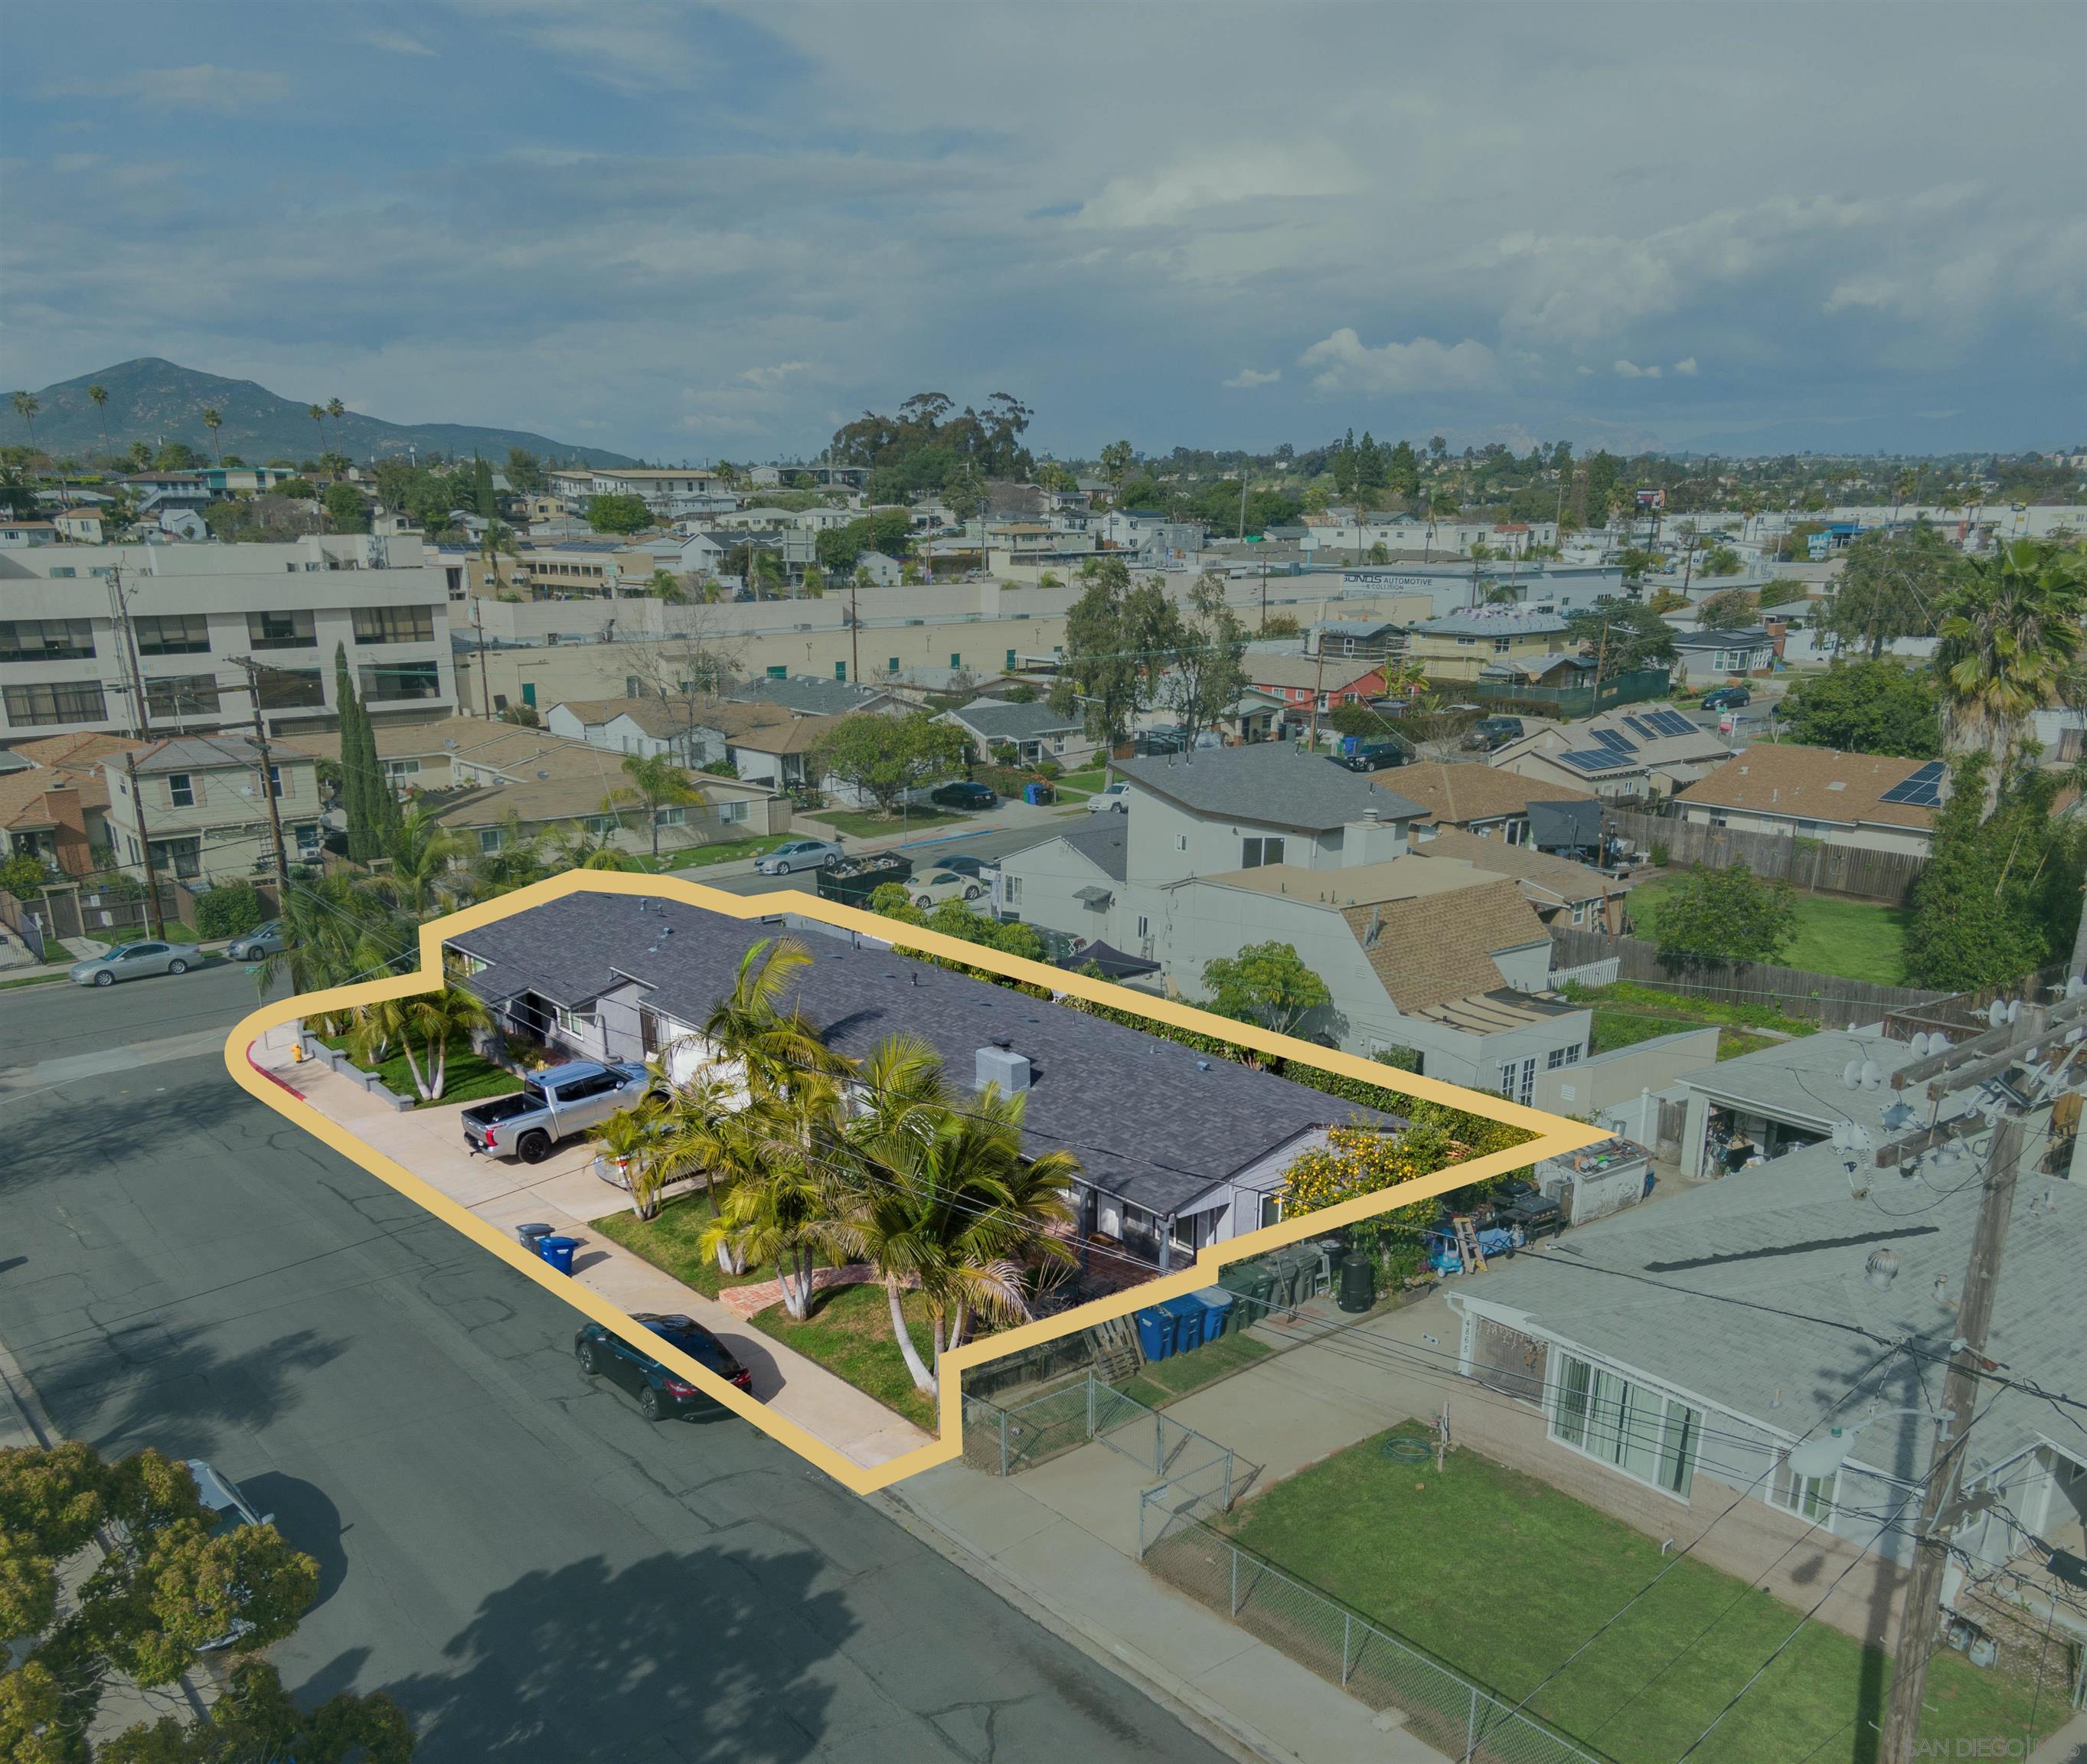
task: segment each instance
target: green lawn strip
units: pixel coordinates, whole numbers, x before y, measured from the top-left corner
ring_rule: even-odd
[[[1273,1487],[1235,1512],[1226,1527],[1255,1552],[1507,1697],[1524,1698],[1634,1596],[1637,1601],[1531,1702],[1532,1711],[1625,1764],[1671,1764],[1799,1624],[1795,1608],[1692,1558],[1673,1565],[1654,1540],[1526,1475],[1458,1450],[1443,1473],[1385,1459],[1381,1433]],[[1880,1719],[1889,1668],[1839,1630],[1809,1622],[1695,1755],[1706,1764],[1747,1764],[1775,1757],[1856,1764],[1872,1749],[1863,1718]],[[2029,1719],[2031,1687],[1943,1652],[1931,1668],[1925,1737],[2021,1736]],[[2046,1732],[2064,1718],[2044,1699],[2037,1723]],[[1409,1422],[1393,1431],[1432,1440],[1430,1430]],[[1643,1591],[1664,1565],[1672,1569],[1649,1593]]]
[[[198,942],[197,932],[177,920],[165,921],[164,932],[155,933],[146,925],[118,928],[86,928],[79,933],[83,938],[110,946],[143,941],[155,938],[170,943],[193,945]]]
[[[1877,985],[1906,985],[1905,942],[1912,916],[1909,911],[1879,903],[1800,892],[1795,898],[1796,935],[1779,958],[1778,964]],[[1658,902],[1677,883],[1677,878],[1662,878],[1639,885],[1630,895],[1630,912],[1637,936],[1656,942]]]
[[[812,1314],[803,1325],[792,1322],[779,1304],[753,1318],[752,1326],[809,1358],[931,1433],[937,1428],[931,1405],[915,1390],[891,1335],[888,1304],[881,1284],[829,1289],[816,1295]],[[714,1254],[702,1254],[698,1241],[713,1216],[706,1199],[698,1194],[668,1202],[655,1220],[643,1221],[625,1211],[591,1221],[588,1228],[640,1255],[685,1285],[715,1300],[725,1288],[758,1283],[774,1278],[773,1269],[755,1266],[733,1275],[723,1273]],[[910,1294],[905,1302],[911,1331],[924,1360],[932,1360],[932,1334],[922,1301]]]
[[[851,837],[880,839],[897,839],[920,831],[962,822],[970,817],[938,810],[915,809],[903,817],[882,818],[872,811],[824,810],[802,817]]]
[[[63,982],[67,979],[67,975],[58,974],[32,976],[0,981],[0,990],[15,989],[36,985]]]
[[[803,1324],[792,1322],[779,1303],[752,1318],[753,1327],[810,1359],[931,1433],[937,1430],[933,1406],[915,1388],[892,1335],[887,1296],[881,1283],[872,1283],[826,1290],[815,1295],[810,1316]],[[932,1330],[924,1300],[910,1293],[903,1301],[909,1331],[922,1360],[933,1364]]]
[[[1816,1022],[1786,1015],[1770,1007],[1665,991],[1654,985],[1621,981],[1599,987],[1568,981],[1560,989],[1570,1001],[1590,1006],[1594,1014],[1594,1051],[1598,1053],[1693,1027],[1715,1025],[1771,1031],[1796,1037],[1816,1033],[1820,1026]]]
[[[663,853],[659,867],[660,872],[702,867],[762,856],[788,839],[804,835],[796,833],[766,835],[752,839],[685,847]]]
[[[395,1050],[373,1070],[382,1083],[395,1094],[408,1099],[414,1107],[442,1106],[509,1094],[522,1088],[522,1081],[510,1072],[481,1058],[463,1041],[451,1041],[446,1060],[444,1092],[437,1102],[421,1102],[403,1050]],[[328,1047],[353,1057],[344,1036],[320,1037]],[[423,1078],[428,1076],[428,1064],[416,1046],[415,1059],[420,1064]],[[373,1070],[357,1059],[358,1070]]]
[[[1227,1334],[1191,1352],[1144,1365],[1137,1375],[1116,1388],[1150,1407],[1158,1408],[1268,1357],[1275,1350],[1245,1333]]]

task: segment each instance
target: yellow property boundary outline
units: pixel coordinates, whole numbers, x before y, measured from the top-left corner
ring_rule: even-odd
[[[417,971],[292,997],[251,1012],[230,1031],[224,1057],[233,1078],[245,1091],[565,1303],[658,1360],[856,1493],[864,1495],[962,1455],[962,1371],[1214,1283],[1223,1266],[1608,1138],[1588,1125],[1250,1026],[796,891],[746,896],[728,894],[671,876],[574,870],[420,925]],[[516,1241],[352,1134],[250,1061],[249,1050],[265,1031],[304,1018],[437,989],[445,983],[441,946],[448,938],[579,891],[668,898],[732,920],[762,920],[787,912],[860,933],[900,950],[943,957],[1227,1041],[1530,1130],[1537,1137],[1526,1143],[1206,1247],[1187,1267],[1057,1315],[968,1343],[943,1356],[937,1441],[876,1466],[864,1466],[721,1378],[603,1299],[526,1251]]]

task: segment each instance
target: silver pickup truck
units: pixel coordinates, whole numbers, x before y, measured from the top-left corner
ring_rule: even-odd
[[[527,1078],[520,1091],[494,1098],[465,1110],[461,1117],[465,1138],[472,1151],[497,1156],[513,1156],[530,1165],[542,1161],[557,1142],[580,1133],[640,1100],[658,1080],[642,1064],[574,1061],[547,1069]]]

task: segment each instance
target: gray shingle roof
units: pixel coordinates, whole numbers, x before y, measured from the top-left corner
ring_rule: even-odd
[[[1274,741],[1113,762],[1116,773],[1201,815],[1231,818],[1304,831],[1321,831],[1363,819],[1367,810],[1387,821],[1420,816],[1427,811],[1392,790],[1372,784],[1368,775],[1354,773],[1287,742]]]
[[[1428,621],[1415,628],[1424,635],[1485,635],[1547,634],[1562,633],[1568,629],[1568,621],[1556,614],[1508,610],[1483,610],[1449,614]]]
[[[1933,1296],[1938,1276],[1950,1295],[1959,1292],[1982,1193],[1969,1159],[1953,1178],[1939,1172],[1916,1185],[1893,1172],[1870,1170],[1870,1198],[1853,1198],[1839,1153],[1825,1145],[1788,1155],[1574,1232],[1560,1244],[1495,1266],[1467,1288],[1471,1296],[1527,1312],[1535,1326],[1793,1435],[1802,1434],[1881,1352],[1881,1340],[1904,1335],[1930,1355],[1945,1354],[1956,1320]],[[2063,1392],[2087,1386],[2087,1336],[2077,1326],[2080,1267],[2087,1265],[2087,1192],[2025,1174],[2005,1252],[2005,1275],[1987,1351],[2014,1377]],[[1997,1466],[2046,1433],[2087,1446],[2050,1407],[2027,1395],[2001,1389],[1980,1424],[1977,1455]],[[1919,1416],[1881,1416],[1864,1429],[1853,1455],[1861,1463],[1904,1479],[1923,1471],[1931,1432]],[[1863,1387],[1887,1407],[1921,1405],[1915,1373],[1939,1388],[1939,1365],[1899,1356]],[[1883,1290],[1864,1279],[1867,1257],[1887,1244],[1899,1258],[1897,1277]],[[1831,1325],[1853,1325],[1876,1333],[1870,1339]]]
[[[1105,823],[1062,835],[1065,842],[1120,884],[1127,880],[1127,818],[1116,813],[1090,818]]]
[[[1034,740],[1080,728],[1080,718],[1060,714],[1043,701],[1021,703],[980,699],[949,713],[986,741]]]
[[[1035,1068],[1026,1121],[1031,1150],[1069,1149],[1099,1186],[1166,1215],[1258,1158],[1312,1130],[1363,1117],[1389,1127],[1397,1121],[1303,1086],[1052,1003],[903,956],[816,933],[803,938],[814,956],[794,998],[832,1047],[858,1057],[893,1033],[920,1036],[938,1049],[953,1086],[969,1091],[978,1049],[1004,1038]],[[630,978],[651,989],[647,1003],[684,1023],[699,1023],[732,985],[743,951],[779,930],[655,899],[642,913],[633,897],[577,893],[448,940],[493,964],[467,982],[480,996],[496,1002],[530,990],[568,1007],[583,1005]]]
[[[735,702],[779,705],[800,714],[834,715],[866,707],[886,696],[875,689],[851,683],[801,676],[783,680],[753,680],[734,690],[729,695]]]

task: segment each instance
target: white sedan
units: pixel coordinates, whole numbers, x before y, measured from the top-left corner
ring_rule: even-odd
[[[986,884],[978,877],[962,874],[952,870],[938,869],[915,876],[904,885],[915,906],[924,910],[948,900],[974,901],[986,894]]]

